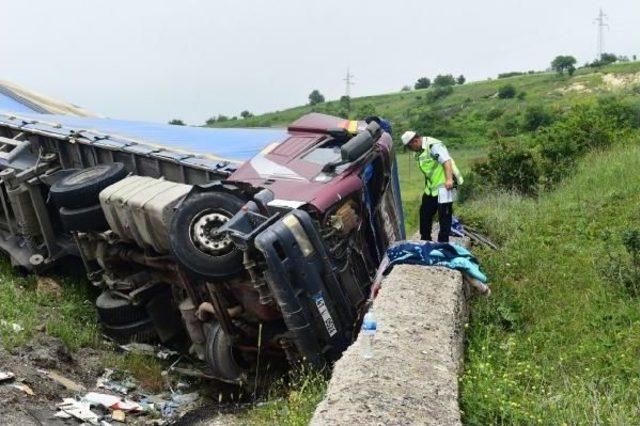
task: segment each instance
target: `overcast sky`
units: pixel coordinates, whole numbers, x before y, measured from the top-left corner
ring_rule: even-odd
[[[556,54],[573,54],[581,64],[595,58],[597,29],[593,21],[601,5],[609,17],[610,30],[605,31],[605,50],[627,55],[640,54],[640,0],[460,0],[456,1],[428,0],[326,0],[320,1],[286,0],[261,1],[255,0],[0,0],[0,77],[112,117],[158,121],[181,118],[191,124],[200,124],[214,114],[236,115],[245,108],[257,114],[306,103],[309,92],[317,88],[330,100],[344,95],[344,76],[348,66],[356,76],[352,96],[393,92],[423,76],[432,77],[439,73],[464,74],[470,80],[484,79],[505,71],[544,69]]]

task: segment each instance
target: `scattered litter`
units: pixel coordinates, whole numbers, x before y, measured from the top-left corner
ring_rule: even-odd
[[[35,396],[35,392],[27,385],[23,383],[16,383],[12,385],[15,388],[25,393],[30,396]]]
[[[84,422],[94,425],[99,425],[99,415],[90,410],[90,406],[87,402],[78,401],[72,398],[64,398],[62,403],[57,405],[58,408],[65,413],[74,417]],[[56,414],[57,417],[61,417],[59,416]]]
[[[111,378],[114,372],[114,369],[106,369],[102,376],[97,379],[96,386],[97,388],[101,388],[109,390],[126,395],[131,391],[137,388],[137,385],[135,381],[132,377],[129,377],[124,380],[120,381],[112,380]]]
[[[7,371],[0,371],[0,382],[2,382],[12,380],[15,378],[15,374],[11,372]]]
[[[4,327],[9,327],[11,328],[13,332],[18,333],[24,330],[24,329],[20,324],[16,323],[10,323],[5,320],[0,320],[0,325]]]
[[[143,343],[130,343],[125,345],[121,345],[120,348],[125,351],[134,353],[143,354],[151,356],[155,355],[158,359],[165,360],[171,357],[179,355],[179,352],[159,346],[154,346],[149,344]]]
[[[125,400],[117,396],[93,392],[89,392],[81,399],[85,402],[94,406],[101,406],[108,409],[119,410],[127,412],[134,412],[143,411],[141,405],[138,403],[133,401]]]
[[[120,410],[114,410],[111,415],[112,419],[116,421],[124,423],[125,421],[126,416],[124,411]]]
[[[156,357],[162,360],[166,360],[170,358],[171,357],[179,355],[179,352],[168,349],[161,349],[163,350],[159,350],[156,354]]]
[[[120,348],[127,352],[132,352],[141,354],[145,354],[154,355],[157,349],[152,345],[144,343],[137,343],[133,342],[135,343],[130,343],[125,345],[121,345]]]
[[[45,277],[39,276],[37,279],[36,292],[41,295],[47,296],[51,296],[57,298],[62,297],[62,289],[59,283],[53,279],[49,277]]]
[[[65,419],[68,419],[73,417],[73,416],[64,411],[59,411],[54,414],[54,417]]]
[[[85,392],[86,388],[81,384],[75,382],[69,379],[54,371],[45,371],[44,373],[50,378],[54,381],[65,387],[67,389],[76,392]]]

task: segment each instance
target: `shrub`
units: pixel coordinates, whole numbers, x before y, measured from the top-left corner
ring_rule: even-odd
[[[425,99],[427,103],[433,103],[449,95],[453,92],[453,88],[450,86],[434,86],[434,88],[425,95]]]
[[[527,94],[525,91],[522,91],[518,93],[517,98],[519,100],[524,100]]]
[[[505,110],[502,108],[493,108],[487,113],[486,117],[487,121],[493,121],[500,117],[504,114]]]
[[[415,90],[416,89],[425,89],[430,87],[431,85],[431,80],[426,77],[422,77],[418,79],[414,85]]]
[[[618,248],[618,244],[613,244],[609,235],[605,235],[606,251],[607,260],[601,270],[604,278],[614,285],[618,285],[627,294],[632,297],[636,297],[640,296],[640,229],[628,229],[622,235],[621,241],[625,251],[624,253]]]
[[[498,188],[517,191],[524,194],[535,194],[542,188],[550,188],[573,170],[576,160],[588,152],[606,148],[636,124],[633,106],[621,103],[615,99],[604,98],[596,102],[574,106],[570,111],[554,121],[554,116],[537,106],[528,107],[522,120],[522,125],[530,130],[534,128],[538,129],[532,138],[521,137],[517,140],[513,139],[501,140],[491,148],[486,162],[473,168],[482,179]],[[493,133],[500,137],[512,135],[518,132],[517,115],[501,116]]]
[[[452,86],[456,84],[456,80],[451,74],[448,74],[444,75],[439,75],[435,77],[433,84],[436,87],[445,87]]]
[[[508,84],[501,86],[498,90],[498,97],[501,99],[509,99],[515,97],[516,93],[516,89],[513,85],[509,84]]]
[[[523,126],[524,130],[529,131],[534,131],[541,127],[551,125],[553,118],[550,112],[546,110],[543,106],[539,105],[533,105],[526,108],[523,117]]]

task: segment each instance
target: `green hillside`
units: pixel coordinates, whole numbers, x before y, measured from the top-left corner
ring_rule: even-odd
[[[625,75],[640,72],[640,62],[629,62],[606,66],[598,69],[586,68],[580,69],[571,77],[544,72],[491,80],[467,83],[460,86],[455,86],[452,93],[439,99],[432,100],[437,89],[433,88],[355,98],[351,100],[350,118],[362,118],[368,115],[377,114],[391,121],[396,135],[408,127],[422,127],[434,136],[446,137],[449,144],[483,145],[495,138],[495,129],[504,136],[513,120],[522,115],[528,106],[541,105],[556,110],[578,101],[596,97],[613,89],[613,85],[603,83],[603,76],[608,74]],[[307,105],[251,117],[211,124],[218,127],[283,127],[305,114],[313,111],[345,116],[346,108],[337,100],[311,106]],[[498,89],[507,84],[513,85],[516,90],[516,97],[509,99],[497,98]],[[639,82],[626,82],[622,88]],[[512,132],[518,130],[516,125]]]

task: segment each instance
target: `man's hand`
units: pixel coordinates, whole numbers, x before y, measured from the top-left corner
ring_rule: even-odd
[[[448,160],[443,164],[445,172],[445,188],[450,191],[453,187],[453,175],[452,164],[452,160]]]
[[[453,180],[451,179],[446,179],[445,183],[445,187],[447,190],[451,190],[453,187]]]

